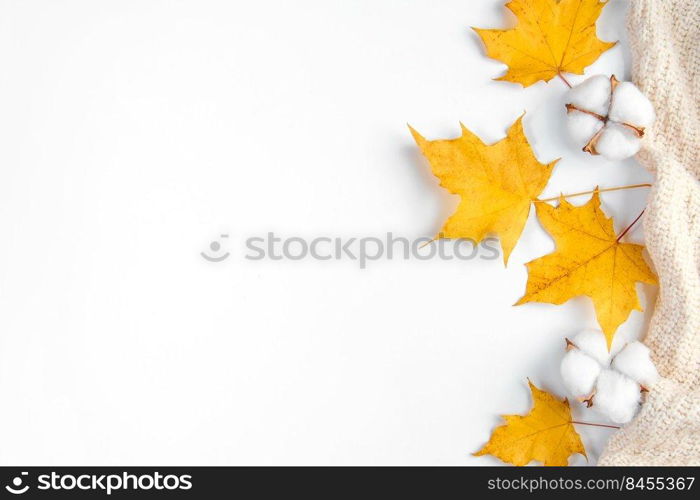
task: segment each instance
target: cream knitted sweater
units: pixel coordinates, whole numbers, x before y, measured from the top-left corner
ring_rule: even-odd
[[[646,243],[660,280],[660,292],[645,343],[649,346],[662,378],[650,393],[637,418],[612,437],[599,461],[599,465],[700,465],[700,135],[700,0],[631,0],[628,28],[633,60],[633,79],[655,104],[657,120],[638,158],[644,166],[656,173],[656,181],[651,191],[644,223]]]

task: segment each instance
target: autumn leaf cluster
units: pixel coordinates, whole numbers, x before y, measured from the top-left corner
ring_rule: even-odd
[[[603,212],[598,187],[587,192],[593,194],[585,204],[576,207],[563,196],[556,199],[540,199],[559,160],[540,163],[526,138],[522,115],[508,130],[505,138],[493,144],[486,144],[462,124],[459,138],[430,140],[410,126],[411,134],[443,188],[461,198],[459,204],[434,238],[466,238],[479,242],[489,235],[498,235],[506,265],[523,231],[533,205],[540,224],[555,241],[555,251],[527,263],[528,277],[524,294],[515,305],[536,302],[562,304],[575,296],[586,296],[592,300],[598,322],[605,335],[609,350],[618,327],[626,321],[632,310],[642,310],[636,290],[636,283],[657,284],[656,278],[643,256],[644,246],[623,241],[627,229],[616,234],[612,218]],[[505,5],[517,18],[517,24],[511,29],[474,29],[484,43],[487,55],[506,64],[507,72],[497,79],[527,86],[558,77],[571,87],[563,73],[580,74],[604,52],[616,44],[598,39],[595,23],[608,0],[512,0]],[[535,459],[546,465],[567,465],[569,456],[575,453],[585,454],[584,446],[574,427],[568,400],[560,400],[530,383],[534,406],[529,415],[505,415],[505,424],[495,429],[489,441],[476,455],[490,454],[515,465],[524,465]]]
[[[521,117],[508,131],[506,138],[492,145],[487,145],[462,125],[462,135],[456,139],[428,141],[412,128],[412,134],[442,186],[462,198],[455,212],[448,218],[437,237],[470,239],[480,241],[489,234],[497,234],[501,241],[505,264],[521,235],[533,203],[539,221],[556,243],[556,251],[527,263],[528,277],[525,294],[515,305],[533,302],[561,304],[576,296],[587,296],[593,301],[598,321],[610,345],[617,329],[628,317],[632,310],[642,310],[636,291],[636,282],[655,284],[657,279],[643,257],[643,245],[623,242],[615,232],[612,219],[603,212],[598,191],[583,206],[573,206],[562,196],[556,208],[538,198],[548,182],[556,161],[544,164],[537,160],[525,137]]]

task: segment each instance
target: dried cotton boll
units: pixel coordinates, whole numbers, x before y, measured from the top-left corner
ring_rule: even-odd
[[[611,361],[605,335],[599,330],[583,330],[574,336],[571,340],[567,339],[567,352],[561,362],[560,371],[565,386],[570,394],[580,402],[585,402],[614,422],[622,424],[629,422],[637,412],[641,401],[641,391],[652,387],[659,376],[651,359],[649,349],[640,342],[632,342],[626,345]]]
[[[602,368],[598,362],[588,355],[577,349],[572,349],[565,354],[560,367],[561,374],[564,384],[570,395],[580,401],[584,401],[590,397]]]
[[[606,338],[603,333],[597,330],[583,330],[572,337],[570,342],[577,348],[594,359],[600,364],[605,367],[607,367],[609,363],[609,355]]]
[[[646,129],[654,123],[655,115],[651,102],[632,82],[620,82],[613,76],[609,78],[597,74],[572,88],[567,95],[567,127],[573,143],[592,155],[601,155],[611,160],[620,160],[632,156],[638,152]]]
[[[658,380],[659,376],[658,372],[650,357],[650,351],[645,345],[636,341],[628,344],[613,358],[612,364],[612,368],[628,377],[636,382],[645,389],[651,389]]]
[[[632,420],[638,410],[641,400],[641,396],[639,386],[636,382],[622,374],[610,369],[601,371],[596,384],[595,394],[593,398],[593,407],[612,421],[616,423],[623,424],[627,423]]]

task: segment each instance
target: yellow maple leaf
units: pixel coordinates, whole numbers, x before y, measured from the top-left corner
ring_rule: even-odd
[[[607,1],[591,0],[511,0],[506,6],[514,13],[519,21],[515,28],[506,30],[472,28],[479,34],[485,44],[488,56],[503,62],[509,67],[508,72],[498,79],[522,84],[526,87],[540,80],[548,81],[564,72],[582,74],[585,67],[591,64],[605,51],[614,46],[615,42],[603,42],[597,37],[595,23]]]
[[[531,201],[535,200],[547,184],[554,166],[558,160],[545,165],[538,162],[526,139],[520,117],[508,130],[506,138],[492,145],[487,146],[461,123],[462,135],[457,139],[428,141],[409,126],[415,140],[430,164],[433,172],[442,186],[452,193],[460,195],[461,200],[454,214],[448,218],[436,238],[470,238],[478,243],[491,232],[500,235],[505,264],[523,229],[529,213]]]
[[[657,279],[643,258],[643,245],[620,242],[614,231],[612,218],[608,218],[602,210],[598,190],[585,205],[576,208],[562,197],[557,208],[545,203],[538,203],[536,208],[539,221],[555,240],[557,248],[554,252],[527,263],[528,280],[525,294],[515,305],[530,302],[543,302],[555,304],[562,304],[574,296],[585,295],[593,300],[598,321],[606,336],[609,349],[616,330],[628,317],[632,310],[642,310],[635,287],[637,281],[656,285]]]
[[[529,383],[533,401],[533,408],[527,416],[513,415],[502,416],[506,423],[494,430],[488,443],[473,455],[480,456],[487,454],[493,455],[505,462],[518,466],[526,465],[533,460],[541,461],[545,466],[568,466],[568,458],[576,452],[586,456],[585,449],[580,437],[573,425],[570,407],[567,399],[561,400]]]

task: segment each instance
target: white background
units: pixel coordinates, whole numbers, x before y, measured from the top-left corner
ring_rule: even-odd
[[[455,137],[460,120],[489,143],[500,139],[523,110],[526,132],[541,162],[561,158],[544,196],[651,180],[635,160],[613,163],[573,150],[563,133],[565,86],[558,80],[528,88],[492,80],[505,66],[484,56],[482,45],[468,27],[508,27],[515,22],[500,0],[464,0],[58,1],[1,0],[0,5],[0,434],[1,464],[498,464],[492,457],[473,457],[504,413],[525,413],[531,406],[525,377],[563,397],[558,371],[565,336],[596,325],[590,300],[579,297],[562,306],[539,304],[511,307],[525,289],[525,262],[553,250],[553,243],[532,216],[507,268],[499,261],[381,260],[361,271],[354,261],[247,261],[244,238],[274,231],[283,236],[433,236],[457,200],[439,187],[408,133],[407,121],[429,138]],[[625,0],[610,0],[597,26],[602,39],[622,41],[586,71],[628,77],[629,59],[624,30]],[[643,209],[646,189],[603,194],[604,207],[621,230]],[[198,254],[222,233],[229,233],[228,260],[208,263]],[[611,431],[579,427],[593,464]],[[616,345],[642,334],[650,313],[634,313],[617,335]],[[578,418],[603,422],[593,411],[576,409]],[[655,289],[638,287],[644,303],[652,304]],[[631,241],[643,241],[641,225],[630,234]]]

